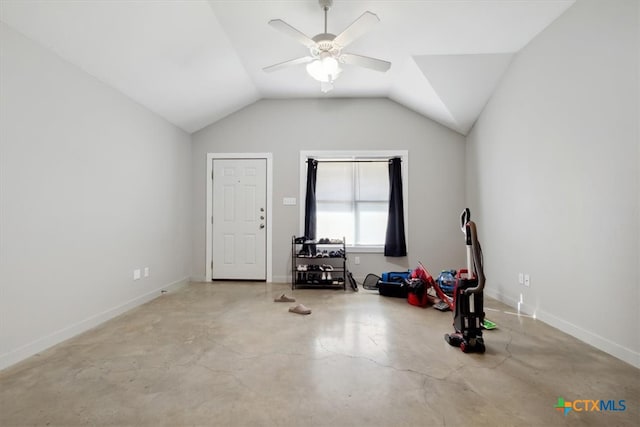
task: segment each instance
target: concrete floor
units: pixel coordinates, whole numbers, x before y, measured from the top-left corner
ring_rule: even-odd
[[[499,329],[485,332],[486,354],[464,354],[443,341],[443,334],[451,330],[452,314],[410,306],[404,300],[382,297],[371,291],[292,290],[285,284],[243,283],[194,283],[159,298],[0,373],[0,425],[90,425],[333,426],[604,425],[639,425],[640,371],[535,319],[507,314],[508,307],[489,299],[485,304],[488,318],[498,323]],[[566,415],[553,408],[560,396],[566,400],[625,400],[626,411],[570,412]],[[291,304],[272,301],[284,291],[312,309],[312,315],[304,316],[287,312]]]

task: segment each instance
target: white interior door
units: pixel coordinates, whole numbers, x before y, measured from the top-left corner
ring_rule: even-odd
[[[266,159],[213,159],[213,199],[212,279],[266,280],[266,199]]]

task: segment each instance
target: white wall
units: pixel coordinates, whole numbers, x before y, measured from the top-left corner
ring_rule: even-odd
[[[488,294],[515,305],[522,293],[526,312],[636,366],[640,366],[639,267],[639,167],[638,2],[630,0],[580,0],[519,53],[467,139],[468,202],[478,223],[485,258]],[[531,274],[531,288],[525,288],[517,283],[519,271]]]
[[[208,152],[272,152],[274,173],[273,182],[273,281],[290,282],[291,236],[300,232],[299,217],[300,199],[297,206],[282,206],[283,197],[299,197],[299,151],[304,150],[370,150],[407,149],[409,153],[409,217],[408,258],[386,258],[381,254],[361,254],[361,265],[349,265],[355,276],[361,278],[369,272],[378,273],[414,267],[419,259],[436,275],[443,268],[456,268],[464,262],[464,242],[458,227],[458,216],[464,205],[464,171],[459,165],[464,165],[464,137],[387,99],[303,99],[299,100],[262,100],[198,132],[193,135],[193,177],[194,193],[193,216],[193,276],[203,279],[205,274],[205,208],[206,156]]]
[[[4,24],[0,24],[0,109],[0,233],[0,369],[93,326],[159,294],[159,289],[187,279],[190,266],[190,137],[107,86],[17,33]],[[150,278],[132,281],[133,269],[150,266]]]

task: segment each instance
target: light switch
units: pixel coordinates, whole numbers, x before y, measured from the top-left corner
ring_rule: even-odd
[[[135,269],[133,273],[133,279],[135,280],[139,280],[141,277],[141,270],[139,269]]]

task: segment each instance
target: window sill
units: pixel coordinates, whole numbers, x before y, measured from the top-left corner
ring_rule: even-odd
[[[351,246],[347,245],[346,250],[347,254],[354,253],[380,253],[380,254],[384,253],[384,246]]]

